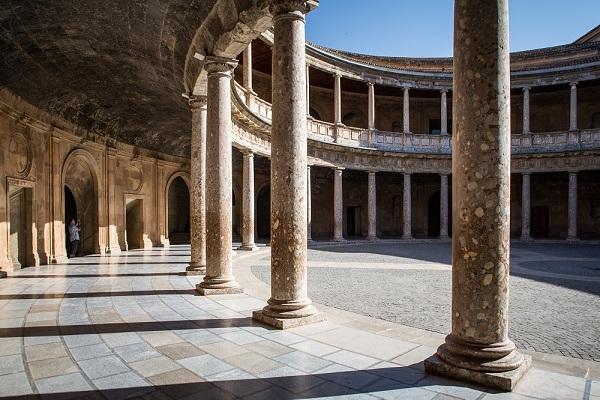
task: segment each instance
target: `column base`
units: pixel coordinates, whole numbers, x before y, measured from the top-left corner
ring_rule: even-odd
[[[436,354],[425,360],[424,365],[427,372],[434,374],[474,383],[487,387],[497,389],[504,391],[512,391],[520,380],[523,378],[531,366],[531,356],[523,355],[523,362],[519,367],[513,370],[504,372],[484,372],[472,370],[455,366],[444,361]]]
[[[202,287],[200,283],[196,286],[196,290],[200,295],[207,296],[215,295],[238,294],[242,294],[244,289],[238,286],[236,287],[214,288],[206,287]]]
[[[377,241],[380,239],[376,236],[368,236],[367,235],[366,240],[371,241]]]
[[[278,318],[270,316],[265,314],[264,310],[258,310],[253,312],[253,319],[260,322],[273,327],[279,329],[283,330],[305,325],[321,322],[326,320],[326,314],[322,312],[318,312],[312,315],[304,316],[293,318]]]
[[[122,253],[122,251],[119,245],[117,244],[111,244],[106,250],[106,254],[117,255],[121,255]]]
[[[252,245],[242,245],[238,247],[237,246],[237,250],[249,251],[253,251],[258,250],[258,247],[254,244],[250,244]]]
[[[243,290],[235,280],[233,276],[229,276],[209,277],[205,276],[203,281],[199,283],[196,287],[197,292],[201,295],[211,295],[234,294],[239,294],[243,293]]]
[[[332,238],[332,241],[334,242],[343,243],[348,241],[343,237],[336,237]]]
[[[439,238],[440,240],[445,241],[449,240],[451,238],[447,235],[440,235]]]
[[[520,241],[526,242],[530,242],[534,240],[533,239],[531,236],[521,236],[520,239]]]
[[[570,236],[572,237],[568,237],[567,236],[566,241],[570,243],[575,243],[579,241],[579,238],[575,236]]]
[[[402,236],[402,238],[401,239],[406,241],[410,241],[414,239],[412,236],[412,235],[410,236]]]
[[[206,272],[206,266],[203,265],[191,264],[190,265],[186,267],[185,275],[191,276],[204,275]]]

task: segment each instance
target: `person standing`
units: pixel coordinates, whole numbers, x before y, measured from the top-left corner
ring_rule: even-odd
[[[69,226],[70,246],[70,258],[76,257],[78,253],[79,249],[80,239],[80,232],[79,221],[76,222],[73,218]]]

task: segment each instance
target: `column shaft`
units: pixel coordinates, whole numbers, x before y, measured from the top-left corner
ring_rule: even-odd
[[[453,89],[455,132],[452,152],[453,166],[452,305],[452,330],[436,355],[425,362],[428,371],[474,381],[484,385],[510,390],[523,375],[528,364],[508,336],[508,315],[510,223],[510,73],[508,35],[508,0],[455,0],[454,66]]]
[[[448,128],[447,107],[447,89],[446,91],[445,89],[441,91],[441,135],[447,135],[448,133]]]
[[[217,294],[238,293],[242,292],[232,273],[232,144],[231,101],[230,96],[232,72],[237,64],[236,60],[227,59],[219,57],[206,57],[205,67],[208,73],[207,136],[206,183],[206,274],[203,280],[196,288],[202,295]]]
[[[376,225],[376,172],[370,170],[368,173],[368,229],[367,240],[377,240]]]
[[[342,124],[341,107],[341,75],[335,73],[334,78],[334,124]]]
[[[577,186],[578,186],[577,179],[577,172],[569,172],[568,200],[568,231],[567,240],[574,241],[578,240],[577,213],[578,215],[577,206],[578,199]]]
[[[449,193],[448,186],[448,175],[444,174],[440,175],[441,180],[440,193],[440,239],[447,239],[448,237],[449,209],[448,204],[448,197]]]
[[[577,124],[577,83],[571,83],[570,86],[570,130],[573,131],[578,129]]]
[[[522,176],[522,225],[521,240],[527,241],[531,240],[530,231],[530,216],[531,211],[530,196],[531,190],[530,181],[531,175],[528,173],[523,173]]]
[[[192,115],[192,125],[190,170],[191,182],[190,205],[190,227],[191,257],[189,266],[186,268],[186,272],[191,275],[196,274],[204,274],[206,271],[206,216],[205,212],[206,202],[205,191],[206,169],[207,101],[206,97],[194,97],[190,99],[190,104]]]
[[[309,118],[310,116],[310,68],[309,64],[306,64],[306,114]]]
[[[314,6],[313,2],[293,1],[278,1],[270,4],[274,25],[272,100],[273,105],[271,151],[271,188],[272,198],[271,221],[271,296],[266,307],[261,311],[254,312],[254,318],[282,329],[323,319],[309,299],[307,293],[307,151],[305,45],[305,14]]]
[[[333,211],[334,209],[333,228],[333,241],[343,241],[343,170],[337,167],[334,171],[334,204]]]
[[[242,202],[242,244],[240,248],[242,250],[252,250],[256,249],[254,238],[255,223],[254,216],[254,154],[249,151],[243,151],[243,179]]]
[[[253,90],[252,62],[252,43],[249,43],[247,47],[243,53],[243,85],[246,90],[252,92]]]
[[[406,172],[403,176],[403,234],[402,239],[407,240],[412,239],[412,231],[411,198],[411,175]]]
[[[408,134],[406,133],[410,133],[410,108],[409,93],[409,89],[410,88],[406,87],[403,90],[403,133]]]
[[[528,87],[524,87],[523,90],[523,134],[527,134],[530,133],[530,88]]]
[[[368,129],[373,130],[371,129],[375,129],[375,100],[374,83],[370,82],[367,83],[368,87]]]

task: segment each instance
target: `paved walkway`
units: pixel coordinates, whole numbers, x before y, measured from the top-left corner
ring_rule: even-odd
[[[360,244],[336,246],[323,246],[309,250],[309,294],[314,301],[369,316],[440,333],[448,333],[451,328],[451,243],[393,243],[381,242],[376,244]],[[521,349],[573,357],[588,360],[600,361],[600,246],[591,245],[543,244],[514,244],[511,249],[511,288],[509,323],[510,336]],[[270,282],[269,259],[257,260],[252,270],[263,281]]]
[[[600,368],[597,363],[534,353],[535,366],[514,394],[497,394],[476,387],[424,374],[421,361],[431,354],[444,336],[320,305],[329,315],[329,321],[282,332],[255,323],[249,318],[252,310],[262,307],[269,292],[269,287],[252,274],[250,267],[268,255],[268,248],[235,256],[235,272],[247,293],[240,295],[207,297],[196,296],[193,287],[200,278],[180,276],[189,258],[189,248],[175,246],[168,250],[132,251],[120,257],[85,257],[64,265],[25,269],[0,282],[0,398],[35,399],[41,394],[50,399],[74,398],[223,399],[235,398],[254,399],[332,398],[373,399],[525,399],[540,398],[599,400],[600,396]]]

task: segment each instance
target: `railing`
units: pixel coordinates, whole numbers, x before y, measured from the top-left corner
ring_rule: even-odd
[[[353,147],[368,148],[385,151],[427,154],[451,154],[452,140],[451,135],[438,135],[391,132],[358,128],[307,118],[308,138],[312,140]],[[520,134],[511,134],[511,150],[513,154],[547,153],[566,151],[589,150],[595,150],[600,149],[600,129],[586,129],[575,131]],[[239,98],[243,100],[254,114],[265,122],[270,123],[272,114],[271,104],[255,96],[248,96],[244,88],[236,82],[235,89]]]

